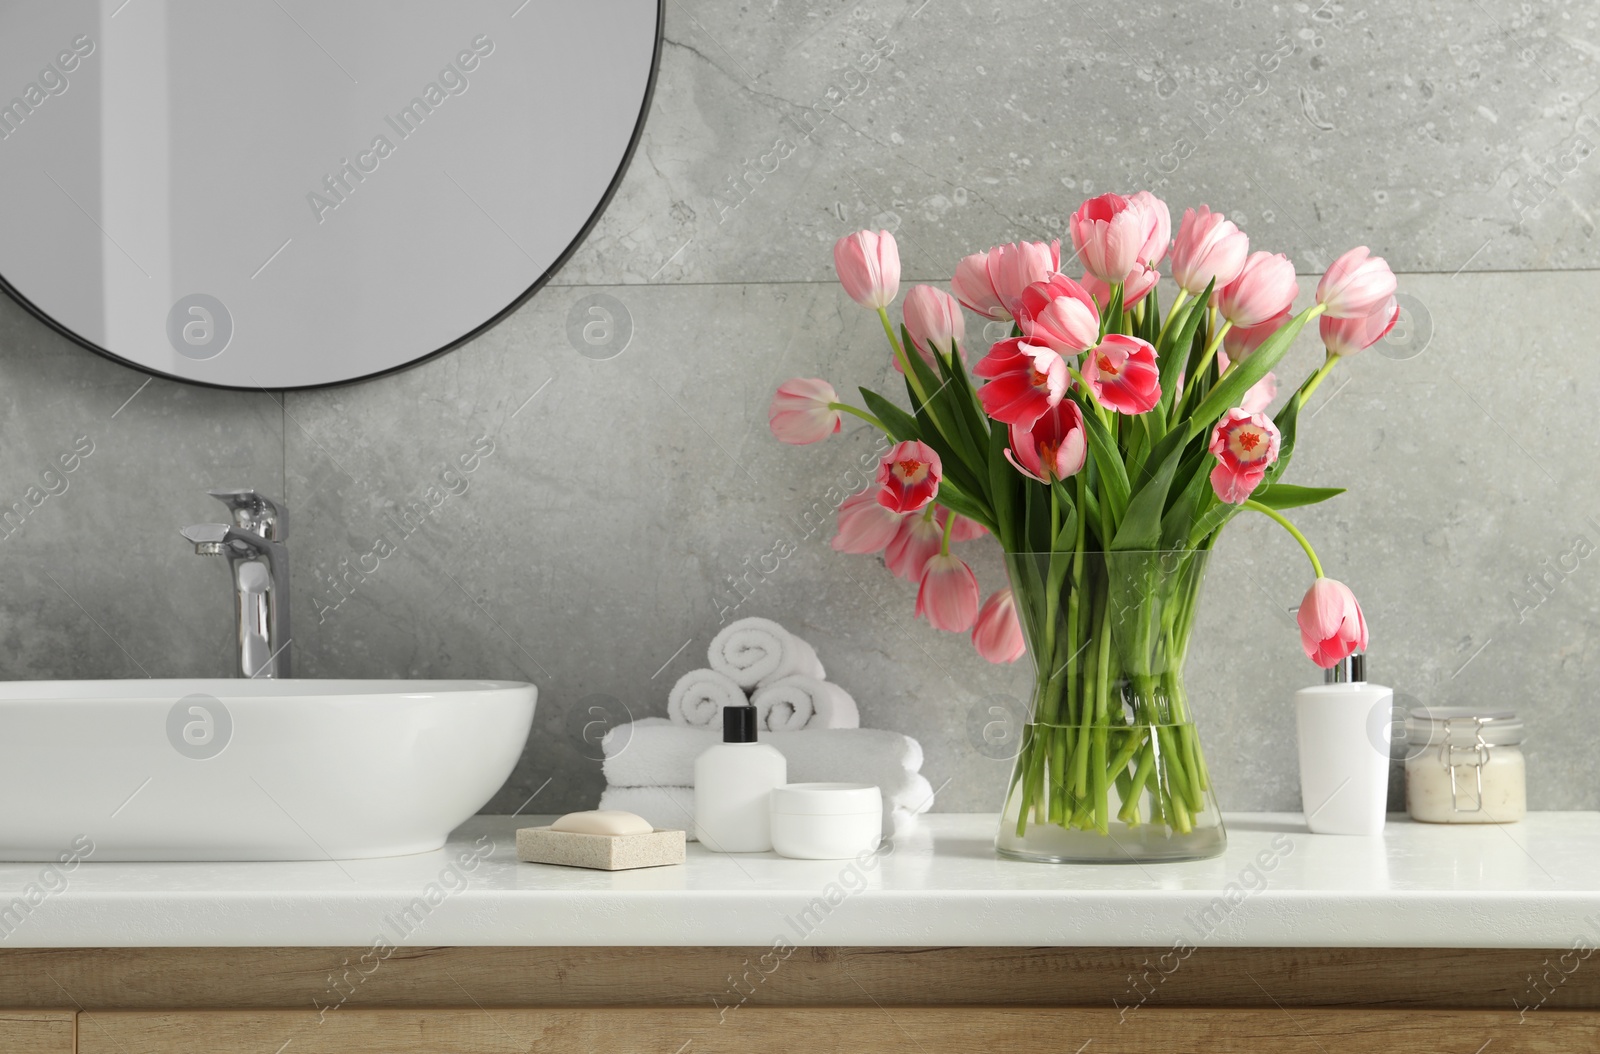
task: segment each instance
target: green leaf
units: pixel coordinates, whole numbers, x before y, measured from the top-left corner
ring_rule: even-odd
[[[958,363],[953,370],[941,355],[935,354],[940,379],[931,399],[940,421],[958,433],[950,438],[959,444],[963,460],[986,482],[987,473],[981,470],[987,462],[988,428],[986,422],[960,381],[963,375]]]
[[[1061,486],[1057,483],[1058,501],[1062,503],[1063,512],[1060,527],[1054,540],[1053,551],[1071,553],[1076,551],[1076,538],[1079,512],[1075,504]]]
[[[1098,417],[1097,412],[1092,406],[1084,409],[1083,416],[1089,448],[1099,472],[1106,501],[1106,508],[1111,517],[1110,527],[1114,529],[1126,513],[1131,495],[1131,489],[1124,464],[1113,437]]]
[[[983,421],[973,421],[974,409],[947,373],[941,355],[934,358],[940,365],[938,374],[925,362],[910,341],[909,332],[902,326],[902,336],[911,366],[918,382],[928,394],[927,405],[921,404],[910,378],[906,378],[907,393],[919,421],[923,421],[927,441],[940,452],[941,459],[951,466],[951,474],[959,476],[972,495],[980,498],[986,494],[987,469],[984,444],[979,443],[979,436],[985,435]]]
[[[1264,477],[1264,483],[1269,484],[1275,483],[1285,472],[1292,457],[1295,447],[1299,406],[1298,392],[1295,392],[1275,416],[1275,423],[1279,429],[1281,436],[1279,458],[1268,469]]]
[[[908,330],[902,325],[901,330],[902,345],[912,373],[908,375],[908,386],[910,376],[914,375],[917,382],[931,398],[942,384],[911,341]],[[918,405],[913,391],[913,406]]]
[[[991,429],[988,450],[989,494],[997,528],[996,535],[1006,551],[1017,551],[1015,515],[1018,504],[1018,489],[1019,477],[1004,454],[1009,442],[1008,430],[998,425]]]
[[[954,445],[936,428],[925,407],[919,407],[913,417],[882,396],[863,387],[859,389],[868,409],[883,422],[892,437],[898,441],[919,440],[931,447],[940,457],[945,477],[954,481],[971,495],[981,496],[986,492],[980,480],[986,466],[973,467],[968,459],[973,456],[982,456],[970,446],[964,451],[959,444]],[[913,394],[912,402],[915,407],[916,401]]]
[[[992,423],[983,410],[959,353],[948,361],[941,355],[936,357],[940,374],[951,387],[953,399],[960,407],[974,435],[987,437]]]
[[[1098,499],[1093,489],[1086,489],[1083,493],[1083,507],[1082,512],[1086,529],[1093,529],[1102,522],[1101,513]],[[1087,549],[1103,549],[1105,544],[1103,535],[1099,535],[1099,541],[1092,545],[1086,544]]]
[[[1210,341],[1215,339],[1213,317],[1207,312],[1200,327],[1196,331],[1185,353],[1185,383],[1194,404],[1200,402],[1211,388],[1215,378],[1209,363],[1203,366],[1202,361]],[[1214,352],[1211,362],[1215,363]]]
[[[1187,459],[1181,464],[1177,478],[1188,480],[1178,497],[1163,516],[1161,528],[1161,549],[1187,548],[1194,518],[1209,484],[1207,459],[1203,448],[1199,453],[1200,457]]]
[[[919,440],[923,438],[921,428],[915,418],[882,396],[863,387],[858,389],[868,410],[883,423],[891,436],[897,441]]]
[[[1189,548],[1201,548],[1207,538],[1222,527],[1236,514],[1240,511],[1240,506],[1218,502],[1198,518],[1190,533],[1189,540]]]
[[[1188,422],[1188,434],[1192,437],[1210,429],[1227,409],[1237,406],[1245,393],[1280,361],[1308,319],[1309,309],[1289,321],[1245,360],[1234,365],[1193,412]]]
[[[958,514],[966,517],[980,524],[993,533],[996,527],[985,510],[968,496],[946,480],[941,483],[935,502]]]
[[[981,480],[987,477],[986,464],[982,469],[974,468],[968,460],[968,453],[976,453],[968,448],[965,452],[959,443],[952,444],[934,424],[925,406],[917,411],[916,420],[927,444],[939,455],[944,478],[955,483],[970,495],[982,495],[984,490]]]
[[[1120,286],[1113,291],[1105,311],[1101,313],[1101,322],[1100,333],[1102,337],[1111,332],[1120,332],[1123,297]]]
[[[1289,484],[1263,484],[1257,486],[1250,499],[1271,508],[1280,510],[1310,505],[1325,501],[1344,493],[1345,488],[1325,488],[1300,486]]]
[[[1157,287],[1152,288],[1142,301],[1141,305],[1144,311],[1143,320],[1136,335],[1150,343],[1154,346],[1158,340],[1161,320],[1159,301],[1159,282]]]
[[[1162,442],[1152,454],[1152,460],[1165,448],[1170,446],[1170,451],[1164,454],[1154,474],[1133,496],[1109,548],[1115,551],[1142,550],[1154,550],[1160,547],[1162,518],[1169,489],[1185,444],[1169,442],[1182,434],[1175,432]]]
[[[1168,330],[1168,341],[1157,348],[1159,376],[1162,393],[1160,408],[1165,417],[1175,399],[1177,378],[1182,372],[1199,323],[1205,317],[1214,285],[1214,280],[1200,296],[1181,309],[1172,329]]]

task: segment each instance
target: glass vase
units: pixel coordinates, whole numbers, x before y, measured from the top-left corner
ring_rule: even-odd
[[[1034,670],[1028,719],[1014,764],[994,848],[1004,857],[1045,862],[1119,863],[1205,859],[1223,852],[1226,835],[1184,686],[1183,668],[1208,550],[1006,554],[1006,563]]]

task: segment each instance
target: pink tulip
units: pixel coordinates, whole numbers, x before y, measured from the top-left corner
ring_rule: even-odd
[[[1084,467],[1087,452],[1085,428],[1081,410],[1073,400],[1063,399],[1058,405],[1044,414],[1029,429],[1011,425],[1009,429],[1011,446],[1005,450],[1005,457],[1023,474],[1044,483],[1073,476]]]
[[[885,552],[885,563],[895,576],[914,582],[920,582],[925,565],[942,547],[943,529],[936,517],[914,515],[904,517],[896,534],[888,543]]]
[[[1128,308],[1140,302],[1159,282],[1161,272],[1140,264],[1123,279],[1123,307]],[[1110,303],[1111,290],[1110,286],[1086,272],[1080,280],[1080,284],[1090,293],[1099,310],[1104,311]]]
[[[1030,343],[1024,338],[1011,338],[996,343],[987,355],[973,367],[973,374],[991,379],[977,393],[986,413],[997,421],[1028,427],[1048,410],[1061,402],[1069,383],[1069,371],[1065,360],[1051,348]]]
[[[1367,247],[1359,246],[1346,252],[1331,265],[1319,282],[1316,294],[1317,302],[1325,307],[1326,316],[1332,318],[1351,318],[1372,315],[1395,293],[1397,286],[1396,278],[1383,258],[1371,256]]]
[[[1108,284],[1120,282],[1140,261],[1140,253],[1153,234],[1157,218],[1154,213],[1118,194],[1109,193],[1085,201],[1070,219],[1072,241],[1088,272]]]
[[[1082,376],[1100,403],[1123,414],[1141,414],[1153,408],[1160,399],[1161,393],[1154,349],[1148,342],[1135,337],[1119,334],[1108,334],[1098,347],[1088,354],[1082,367]]]
[[[864,230],[839,238],[834,247],[834,261],[840,282],[849,296],[864,307],[882,309],[892,302],[897,294],[901,268],[895,239],[889,231],[873,232]]]
[[[876,479],[881,486],[877,498],[884,507],[898,513],[910,513],[919,511],[927,506],[937,494],[942,471],[939,455],[922,441],[901,441],[881,460]]]
[[[1236,279],[1243,266],[1249,250],[1248,238],[1221,213],[1215,213],[1203,204],[1199,210],[1187,209],[1172,249],[1172,274],[1178,285],[1192,295],[1201,294],[1213,279],[1219,288]]]
[[[1099,336],[1099,315],[1090,293],[1079,284],[1064,275],[1056,274],[1047,281],[1028,286],[1023,292],[1018,322],[1029,341],[1049,347],[1061,355],[1076,355],[1094,346]]]
[[[1342,356],[1353,355],[1375,344],[1390,332],[1398,321],[1400,310],[1395,298],[1391,296],[1371,315],[1347,318],[1334,318],[1324,314],[1319,320],[1319,331],[1326,350],[1329,354]]]
[[[1259,251],[1250,256],[1235,279],[1217,291],[1215,303],[1221,315],[1234,325],[1248,327],[1262,324],[1282,314],[1290,308],[1298,289],[1294,267],[1285,255]]]
[[[782,442],[794,445],[803,445],[818,442],[841,430],[842,411],[830,409],[828,404],[838,402],[837,394],[830,384],[820,379],[792,379],[779,386],[769,407],[769,427],[773,435]]]
[[[1247,358],[1278,330],[1290,317],[1290,310],[1286,309],[1279,315],[1253,326],[1232,326],[1223,336],[1223,352],[1234,361],[1242,361]]]
[[[1025,652],[1026,648],[1017,612],[1013,591],[1009,587],[997,591],[986,600],[979,611],[972,632],[972,640],[977,651],[987,661],[997,664],[1016,662]]]
[[[838,530],[830,544],[835,551],[856,554],[874,553],[883,550],[897,534],[905,517],[880,505],[876,491],[867,490],[847,498],[840,507],[837,520]]]
[[[942,529],[953,514],[955,522],[950,528],[950,537],[952,542],[963,542],[977,539],[989,533],[982,525],[964,516],[952,513],[941,505],[936,511],[935,518]]]
[[[957,266],[950,287],[960,303],[973,312],[990,320],[1003,321],[1011,317],[995,289],[989,274],[989,252],[965,256]]]
[[[1218,498],[1228,504],[1242,504],[1262,481],[1267,469],[1278,457],[1281,437],[1277,427],[1263,413],[1234,408],[1227,411],[1214,429],[1209,449],[1220,461],[1211,473],[1210,482]]]
[[[908,292],[902,307],[904,322],[915,348],[930,368],[934,367],[933,350],[949,356],[965,337],[964,320],[959,303],[948,293],[929,285],[916,285]],[[894,361],[895,369],[903,371],[897,356]]]
[[[987,272],[992,289],[1007,312],[1007,317],[1016,317],[1019,313],[1022,294],[1027,287],[1037,282],[1046,281],[1059,270],[1059,256],[1060,244],[1058,240],[1050,243],[1028,242],[1011,243],[993,248],[987,253]]]
[[[1137,255],[1138,263],[1153,270],[1167,254],[1172,239],[1170,210],[1166,203],[1148,191],[1139,191],[1129,197],[1130,202],[1144,215],[1146,236],[1144,243]]]
[[[1352,591],[1342,583],[1322,576],[1314,582],[1301,602],[1297,615],[1303,650],[1318,667],[1329,668],[1358,651],[1365,651],[1368,644],[1368,632],[1363,613]]]
[[[979,605],[979,590],[975,575],[965,562],[950,553],[937,553],[926,562],[918,593],[915,612],[917,617],[926,617],[935,628],[951,632],[966,632],[975,622]]]

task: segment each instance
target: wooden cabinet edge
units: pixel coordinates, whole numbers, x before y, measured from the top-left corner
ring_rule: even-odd
[[[77,1012],[73,1010],[39,1009],[0,1010],[0,1052],[7,1054],[74,1054],[76,1047],[75,1031]]]
[[[723,1015],[710,1011],[670,1008],[345,1010],[322,1017],[305,1010],[84,1012],[79,1031],[79,1054],[256,1054],[292,1044],[294,1054],[396,1054],[447,1049],[464,1054],[501,1054],[532,1049],[581,1049],[594,1054],[621,1054],[641,1049],[690,1050],[697,1054],[799,1049],[856,1054],[913,1050],[923,1054],[968,1054],[977,1042],[992,1050],[1081,1050],[1092,1041],[1096,1054],[1132,1054],[1148,1050],[1203,1049],[1216,1054],[1313,1054],[1333,1040],[1342,1054],[1435,1054],[1442,1034],[1460,1038],[1468,1049],[1516,1036],[1518,1050],[1541,1054],[1600,1049],[1600,1012],[1550,1010],[1522,1025],[1515,1011],[1300,1010],[1290,1015],[1276,1008],[1148,1009],[1126,1016],[1114,1010],[1013,1007],[748,1008]]]

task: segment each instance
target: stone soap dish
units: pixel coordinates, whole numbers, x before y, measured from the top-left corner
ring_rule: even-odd
[[[518,829],[516,833],[517,858],[522,861],[609,870],[623,870],[685,863],[685,832],[681,830],[657,830],[639,816],[627,812],[608,810],[574,813],[561,817],[550,826]]]

